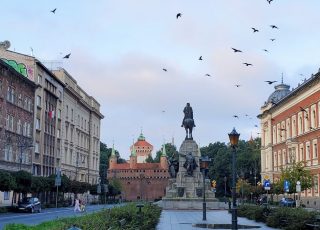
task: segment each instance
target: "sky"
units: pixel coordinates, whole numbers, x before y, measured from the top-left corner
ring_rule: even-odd
[[[48,65],[63,67],[76,79],[80,87],[99,102],[104,116],[101,127],[101,141],[109,147],[114,143],[122,158],[128,159],[130,146],[142,131],[147,141],[154,146],[153,157],[163,143],[172,142],[179,148],[185,136],[185,129],[180,127],[183,117],[183,109],[187,102],[192,105],[196,127],[193,132],[194,140],[202,147],[215,142],[228,142],[228,133],[235,127],[240,134],[240,139],[246,140],[257,137],[260,130],[260,122],[257,117],[263,104],[274,90],[274,85],[266,84],[266,80],[282,81],[295,88],[305,79],[319,71],[320,32],[318,28],[320,0],[273,0],[270,5],[266,0],[114,0],[72,0],[38,1],[10,0],[1,3],[1,20],[0,41],[9,40],[11,44],[10,50],[34,56]],[[71,53],[70,59],[62,59],[67,53]],[[232,47],[244,52],[233,53]],[[260,32],[253,33],[252,27],[257,28]],[[279,29],[272,29],[269,25],[276,25]],[[181,12],[182,16],[176,19],[176,14]],[[246,67],[243,62],[254,64]],[[50,11],[56,8],[55,15]],[[203,60],[198,60],[201,55]]]

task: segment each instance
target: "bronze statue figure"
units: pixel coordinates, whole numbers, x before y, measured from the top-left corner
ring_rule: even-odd
[[[173,154],[168,160],[169,169],[169,173],[171,177],[172,178],[176,178],[176,176],[179,170],[179,160],[175,158],[177,157],[174,157],[177,155]]]
[[[195,158],[190,151],[189,153],[185,155],[183,154],[179,154],[182,156],[186,158],[185,163],[184,162],[183,166],[187,171],[187,175],[189,176],[193,176],[193,172],[198,166],[196,162]]]
[[[190,107],[190,102],[189,104],[188,102],[183,111],[184,112],[184,116],[181,127],[184,127],[186,131],[186,140],[193,140],[192,133],[193,126],[194,127],[196,127],[194,122],[193,115],[193,111],[191,105]]]

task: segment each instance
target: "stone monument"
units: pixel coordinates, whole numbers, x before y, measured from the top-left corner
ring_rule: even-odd
[[[193,117],[193,110],[188,102],[184,110],[185,116],[181,125],[186,129],[186,137],[179,149],[179,167],[177,173],[170,173],[171,176],[174,175],[174,177],[170,179],[166,191],[166,196],[162,199],[163,209],[202,209],[203,197],[203,192],[205,192],[207,208],[212,209],[218,208],[218,201],[215,197],[215,193],[211,191],[210,179],[205,179],[205,191],[203,191],[203,175],[200,169],[200,165],[199,160],[201,156],[200,150],[197,144],[193,139],[192,134],[192,128],[195,127]]]

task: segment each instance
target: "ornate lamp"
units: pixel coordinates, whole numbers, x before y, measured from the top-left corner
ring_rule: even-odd
[[[205,181],[206,173],[208,169],[209,165],[209,162],[212,160],[207,156],[202,156],[200,159],[200,169],[202,170],[203,174],[203,220],[206,220],[206,208],[205,191]]]

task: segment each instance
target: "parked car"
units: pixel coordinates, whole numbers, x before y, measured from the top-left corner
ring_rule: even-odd
[[[292,198],[282,198],[279,203],[279,206],[286,207],[295,207],[296,205],[296,203],[294,199]]]
[[[18,204],[18,210],[21,211],[29,212],[34,213],[36,211],[41,212],[41,204],[38,198],[34,197],[26,197],[19,201]]]

